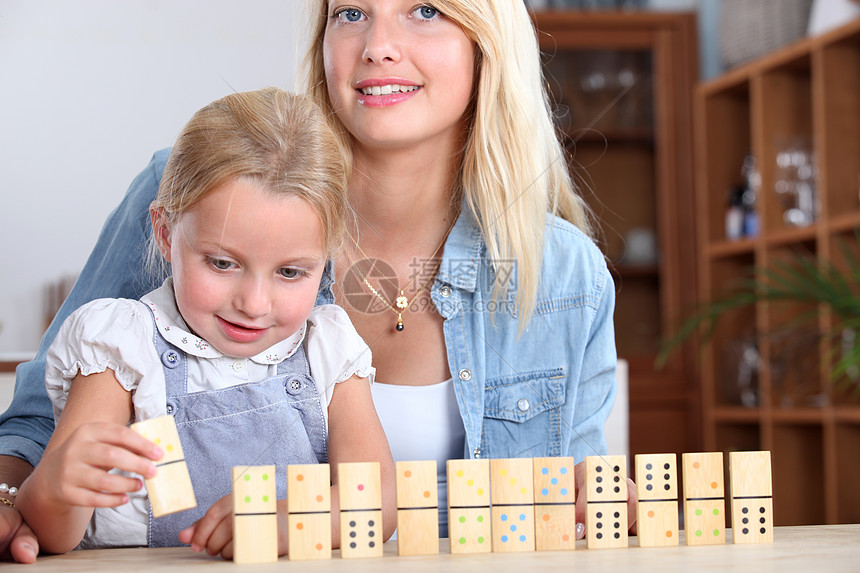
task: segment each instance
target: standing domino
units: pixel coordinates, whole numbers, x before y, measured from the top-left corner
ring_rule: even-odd
[[[276,562],[278,557],[277,519],[275,466],[237,466],[232,469],[233,489],[233,530],[234,562],[243,564]]]
[[[330,559],[332,546],[331,531],[331,485],[329,464],[297,464],[287,466],[288,547],[290,560],[303,560]]]
[[[709,453],[682,453],[685,527],[685,540],[687,545],[712,545],[725,543],[725,512],[723,466],[723,452],[713,452]]]
[[[733,539],[734,543],[746,544],[755,543],[773,543],[773,525],[771,455],[769,451],[756,451],[754,452],[730,452],[729,459]]]
[[[436,459],[427,461],[396,461],[397,534],[398,555],[420,555],[437,554],[439,550],[439,521]]]
[[[341,558],[383,557],[382,523],[382,504],[380,466],[379,462],[338,463],[338,489],[340,508]]]
[[[625,548],[628,544],[627,486],[626,455],[613,455],[611,456],[587,456],[585,460],[586,466],[586,535],[588,548]]]
[[[676,455],[672,453],[666,454],[635,455],[636,480],[638,497],[637,512],[637,522],[639,547],[669,546],[678,545],[679,514],[678,507],[677,468]]]
[[[533,471],[533,460],[529,458],[511,458],[490,460],[492,515],[492,552],[519,552],[535,550],[535,537]]]
[[[173,415],[165,415],[132,424],[130,428],[156,444],[164,451],[164,456],[156,462],[157,472],[156,476],[145,480],[146,488],[154,518],[196,507],[196,500]]]
[[[485,459],[448,460],[446,464],[449,509],[448,513],[450,548],[451,554],[480,553],[487,553],[491,551],[490,477],[489,461]]]
[[[574,459],[569,457],[534,458],[535,546],[536,550],[574,550],[576,545],[575,526],[575,492]]]

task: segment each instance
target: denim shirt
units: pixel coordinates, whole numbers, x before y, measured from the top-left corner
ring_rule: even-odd
[[[516,272],[515,264],[504,261],[492,266],[486,257],[486,248],[476,223],[468,208],[464,208],[446,243],[441,264],[430,295],[442,318],[449,365],[466,433],[464,458],[534,457],[572,455],[578,463],[586,456],[606,453],[604,425],[615,398],[614,285],[601,253],[589,238],[564,220],[548,217],[536,309],[524,332],[519,333],[514,290],[509,290],[499,301],[492,298],[494,279]],[[95,298],[107,297],[136,299],[155,287],[161,278],[146,278],[142,263],[151,231],[148,208],[154,198],[170,150],[156,152],[148,166],[133,182],[120,205],[109,216],[94,249],[70,295],[42,339],[36,359],[18,367],[14,402],[0,418],[0,454],[15,455],[36,466],[53,431],[53,413],[44,388],[45,355],[62,321],[76,308]],[[317,302],[333,302],[331,271],[328,267]]]

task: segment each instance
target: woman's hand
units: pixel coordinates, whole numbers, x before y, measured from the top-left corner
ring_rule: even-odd
[[[5,561],[13,560],[20,563],[34,563],[38,553],[39,544],[31,529],[24,521],[19,511],[12,507],[2,504],[0,508],[0,560]]]
[[[585,462],[579,462],[575,467],[576,503],[576,539],[584,539],[586,532],[586,477]],[[637,532],[636,523],[636,514],[637,496],[635,483],[629,478],[627,478],[627,497],[628,523],[629,533],[634,536]]]
[[[198,552],[204,551],[211,556],[220,554],[224,559],[229,560],[233,558],[233,506],[232,495],[227,495],[213,504],[203,517],[179,534],[179,540],[183,543],[190,544],[193,551]],[[278,535],[278,556],[286,555],[288,551],[287,507],[286,500],[278,500],[277,505]]]

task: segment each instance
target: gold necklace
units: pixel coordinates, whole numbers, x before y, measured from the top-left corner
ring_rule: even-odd
[[[397,315],[397,321],[395,325],[395,329],[398,333],[404,330],[404,326],[402,318],[402,314],[410,306],[410,301],[406,296],[403,289],[400,289],[400,294],[396,297],[394,305],[378,291],[368,280],[366,276],[362,275],[354,264],[353,267],[365,285],[373,295],[379,299],[386,307]],[[430,256],[424,263],[416,276],[421,276],[430,262],[435,259],[436,255],[445,243],[457,219],[455,218],[442,240]],[[435,276],[441,264],[441,258],[436,264],[435,268],[418,288],[415,292],[415,297],[424,290]],[[363,250],[356,239],[350,233],[350,237],[361,254],[366,260],[372,260]]]

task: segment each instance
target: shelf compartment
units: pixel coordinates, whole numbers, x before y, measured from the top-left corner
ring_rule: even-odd
[[[822,331],[827,334],[827,342],[823,351],[824,368],[822,378],[829,388],[832,403],[860,406],[860,365],[855,365],[837,379],[833,373],[839,361],[852,349],[860,345],[860,333],[856,327],[846,328],[845,318],[838,315],[830,305],[823,305]],[[857,272],[860,267],[860,245],[858,241],[860,229],[854,228],[847,228],[841,231],[833,232],[827,237],[827,262],[823,263],[827,268],[839,273],[844,277],[847,287],[854,292],[848,296],[850,301],[860,301],[860,277]],[[843,313],[852,318],[860,309],[860,302],[854,310],[847,301],[837,307],[844,309]]]
[[[720,315],[710,342],[714,364],[713,395],[710,399],[717,406],[757,406],[760,402],[759,339],[754,306],[726,311]],[[723,258],[712,262],[710,279],[710,301],[719,301],[729,296],[745,281],[751,278],[754,261],[752,252],[737,256]]]
[[[726,240],[725,219],[731,189],[742,182],[741,171],[745,158],[752,150],[752,141],[750,135],[750,91],[748,82],[732,83],[729,89],[717,91],[707,85],[701,89],[697,116],[703,125],[699,131],[709,133],[707,138],[698,138],[696,142],[701,156],[707,158],[707,166],[700,174],[700,183],[706,191],[706,200],[700,207],[700,218],[704,219],[708,235],[706,239],[708,243]]]
[[[842,40],[823,47],[820,56],[820,96],[824,103],[818,108],[821,112],[820,119],[822,125],[820,138],[822,179],[826,189],[823,206],[828,217],[836,217],[846,213],[860,214],[860,94],[860,31]]]
[[[822,425],[813,424],[775,424],[773,428],[772,463],[774,510],[774,521],[776,526],[789,525],[805,525],[826,523],[825,509],[823,435]]]
[[[860,456],[857,455],[860,450],[860,425],[854,424],[837,424],[835,432],[836,479],[837,485],[838,513],[835,520],[839,523],[860,523],[860,490],[857,486],[857,477],[860,473]]]
[[[754,98],[757,114],[761,119],[759,123],[753,125],[755,150],[762,179],[757,205],[759,209],[763,231],[768,233],[798,226],[806,226],[814,222],[816,198],[813,139],[811,57],[807,54],[789,61],[787,65],[771,69],[754,79]]]

